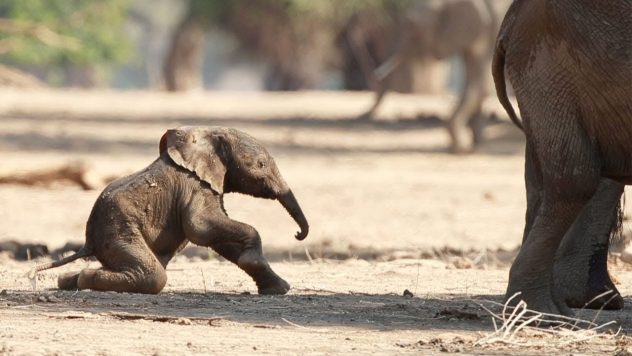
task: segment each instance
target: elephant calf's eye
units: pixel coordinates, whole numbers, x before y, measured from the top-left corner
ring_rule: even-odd
[[[258,167],[261,168],[265,168],[266,165],[264,161],[258,161]]]

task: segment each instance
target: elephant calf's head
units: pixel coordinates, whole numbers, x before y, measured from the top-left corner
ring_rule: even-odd
[[[218,194],[236,192],[267,199],[277,199],[284,207],[301,228],[295,237],[301,241],[307,236],[309,227],[305,217],[291,190],[280,173],[274,160],[264,147],[252,137],[244,133],[234,129],[220,127],[181,127],[166,132],[163,136],[160,143],[160,154],[167,154],[178,165],[196,174],[198,178],[209,184],[212,190]]]

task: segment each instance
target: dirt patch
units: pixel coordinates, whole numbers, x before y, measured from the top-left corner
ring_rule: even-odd
[[[487,132],[489,140],[477,153],[466,157],[447,154],[448,138],[441,119],[450,109],[451,99],[389,95],[375,123],[359,123],[351,119],[371,105],[371,93],[310,93],[280,94],[199,93],[191,96],[144,92],[18,91],[0,89],[0,175],[54,168],[76,161],[86,162],[96,176],[124,175],[142,169],[157,157],[159,138],[167,129],[185,124],[234,126],[259,138],[269,149],[300,202],[312,228],[306,241],[294,241],[295,224],[278,203],[237,195],[226,196],[226,206],[230,217],[251,224],[261,233],[265,253],[275,270],[293,286],[288,296],[257,296],[255,284],[242,272],[205,249],[188,249],[169,265],[166,290],[156,296],[85,291],[62,292],[55,289],[58,274],[99,264],[83,260],[39,274],[34,288],[24,276],[37,261],[21,262],[0,252],[0,354],[327,354],[431,354],[438,353],[491,354],[624,353],[631,349],[627,334],[632,328],[631,310],[599,313],[598,322],[616,320],[623,330],[616,336],[606,333],[581,339],[550,333],[519,332],[487,343],[497,330],[484,306],[497,313],[506,285],[509,264],[521,239],[524,220],[523,145],[521,133],[505,121],[493,123]],[[100,190],[84,190],[76,185],[29,186],[0,184],[0,241],[39,244],[51,250],[83,244],[85,223]],[[612,264],[626,302],[630,306],[632,272],[616,258]],[[591,320],[596,314],[582,310],[582,317]]]
[[[371,262],[359,260],[273,263],[274,269],[294,286],[287,296],[258,296],[253,282],[232,264],[215,260],[194,263],[182,256],[168,267],[168,286],[160,295],[146,295],[84,291],[61,291],[53,289],[57,274],[87,266],[84,261],[40,274],[35,291],[23,275],[33,263],[13,262],[0,268],[0,278],[3,282],[0,298],[0,318],[13,322],[0,324],[0,347],[10,353],[30,352],[99,353],[137,352],[145,354],[155,353],[222,352],[233,354],[257,352],[270,353],[418,353],[438,352],[535,354],[546,352],[612,353],[629,348],[630,340],[625,334],[632,326],[632,316],[627,312],[601,312],[597,322],[617,320],[624,331],[615,336],[609,333],[562,345],[553,333],[519,333],[510,338],[488,343],[480,343],[494,333],[494,323],[486,308],[499,313],[507,270],[453,270],[443,262],[427,260],[400,260],[384,262]],[[33,337],[33,325],[37,325],[37,343],[25,342]],[[587,311],[582,316],[591,320],[596,313]],[[631,272],[623,271],[620,276],[629,280]],[[95,340],[87,345],[76,340]]]

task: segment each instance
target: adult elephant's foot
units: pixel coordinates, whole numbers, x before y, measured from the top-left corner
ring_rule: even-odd
[[[528,309],[537,312],[554,315],[573,316],[574,314],[561,297],[559,293],[552,289],[553,281],[552,274],[553,270],[553,266],[547,266],[543,262],[538,264],[534,259],[527,260],[529,264],[525,263],[525,258],[531,256],[525,250],[525,244],[521,250],[510,270],[509,277],[509,282],[506,293],[506,299],[509,305],[517,305],[521,300],[525,302]]]
[[[451,143],[449,149],[450,153],[457,154],[471,154],[474,150],[474,144],[473,139],[470,132],[461,128],[456,128],[453,124],[449,124],[448,128],[448,132],[450,136]]]
[[[582,299],[567,300],[568,306],[572,308],[599,309],[610,310],[621,310],[624,306],[624,301],[616,287],[604,287],[591,289],[586,293],[586,297]]]
[[[513,288],[510,286],[507,291],[505,298],[509,306],[517,306],[520,301],[525,301],[527,309],[528,309],[534,312],[549,314],[541,319],[555,321],[555,315],[569,317],[574,316],[573,311],[562,301],[553,297],[550,288],[541,288],[528,290],[517,288]]]
[[[624,301],[612,280],[607,270],[608,254],[608,243],[594,245],[587,250],[583,249],[577,251],[569,249],[557,257],[554,267],[554,288],[556,292],[566,303],[570,308],[581,308],[614,310],[623,309]],[[607,242],[608,237],[604,238]]]
[[[474,147],[470,146],[463,146],[459,144],[452,144],[450,147],[450,153],[457,155],[466,155],[471,153],[474,152]]]
[[[589,263],[578,265],[567,259],[557,263],[555,269],[554,287],[557,292],[566,303],[568,307],[575,308],[618,310],[624,308],[624,301],[615,285],[611,279],[607,269],[607,250],[604,250],[603,256],[597,255],[592,257]]]
[[[363,122],[369,122],[374,120],[375,114],[375,110],[371,109],[366,112],[356,117],[356,121]]]

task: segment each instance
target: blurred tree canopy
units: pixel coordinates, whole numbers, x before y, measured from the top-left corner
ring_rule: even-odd
[[[164,68],[165,83],[168,90],[185,90],[200,86],[199,74],[202,58],[205,32],[211,27],[215,27],[234,35],[243,48],[250,50],[270,66],[266,85],[267,89],[280,90],[293,90],[314,87],[316,81],[320,79],[325,68],[340,60],[337,56],[336,38],[353,15],[363,12],[371,12],[383,23],[394,20],[392,15],[403,13],[414,0],[230,0],[189,0],[188,10],[174,35]]]
[[[64,67],[69,65],[90,67],[98,64],[119,62],[130,56],[130,49],[124,31],[130,0],[1,0],[0,5],[0,59],[5,63],[39,67],[51,66]]]
[[[202,68],[208,31],[217,30],[238,43],[241,56],[245,53],[265,66],[264,87],[269,90],[291,90],[317,88],[327,79],[339,84],[341,75],[347,89],[366,89],[364,77],[358,71],[358,65],[348,45],[349,33],[355,31],[365,43],[373,59],[381,61],[390,53],[394,37],[397,33],[397,20],[416,0],[169,0],[166,8],[178,10],[173,12],[156,12],[156,4],[151,0],[0,0],[0,62],[24,69],[53,84],[91,86],[103,84],[103,72],[114,64],[127,63],[135,53],[145,65],[151,61],[153,68],[161,65],[165,87],[169,90],[185,90],[202,87]],[[138,38],[130,39],[134,26],[142,21],[143,32],[155,37],[165,38],[165,33],[173,33],[163,61],[163,47],[141,50],[149,41],[147,35],[139,42]],[[173,32],[174,20],[183,14]]]

